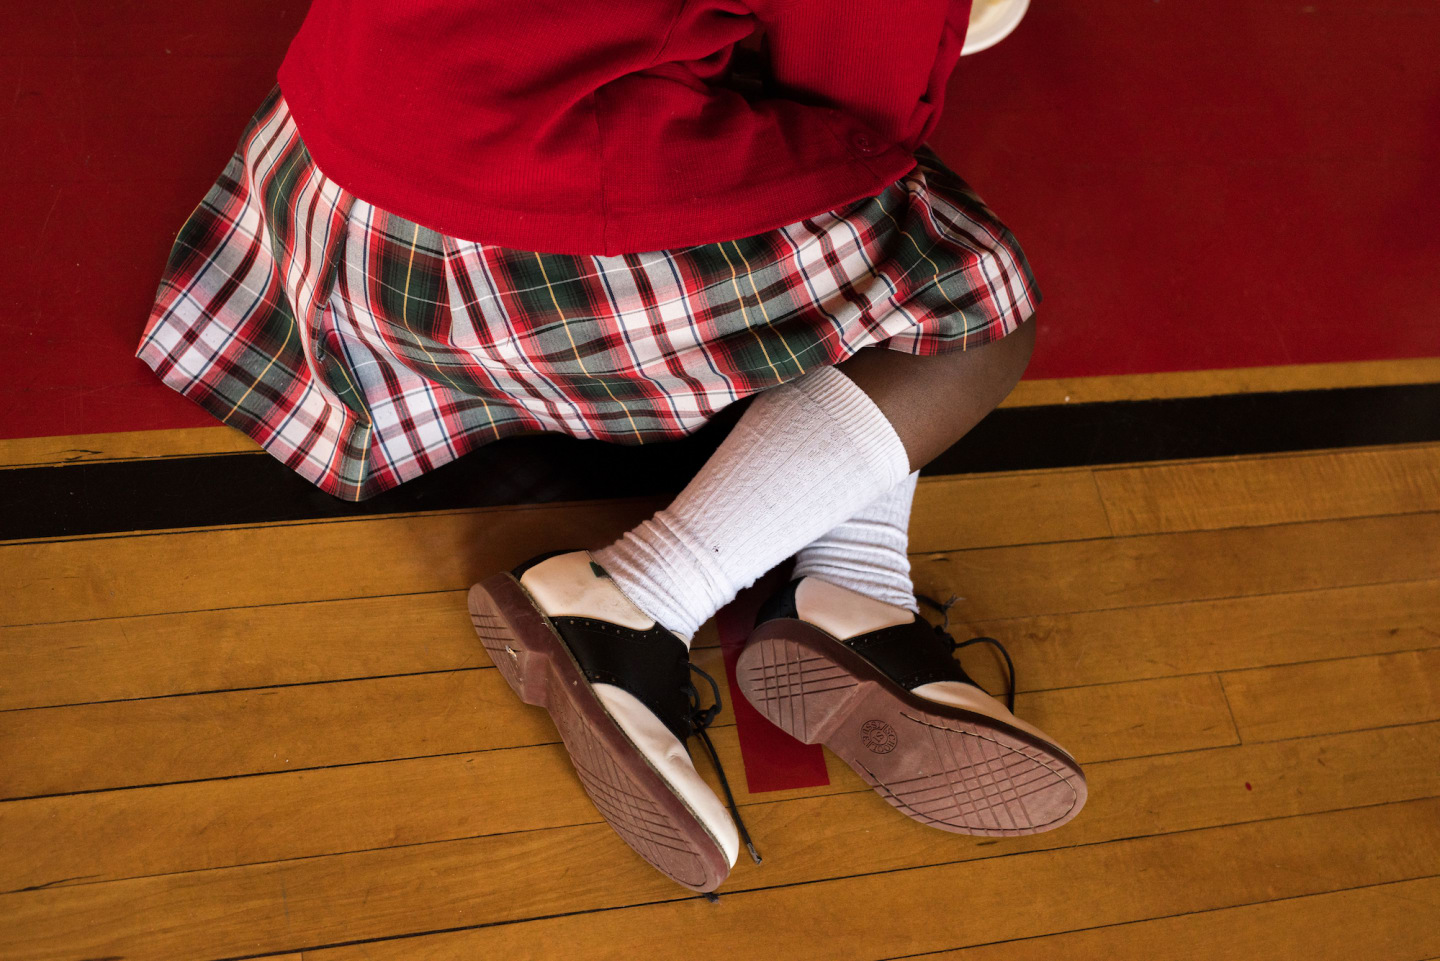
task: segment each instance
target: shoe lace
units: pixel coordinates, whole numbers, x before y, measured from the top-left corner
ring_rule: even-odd
[[[727,778],[707,730],[721,710],[721,699],[718,684],[712,676],[693,664],[689,664],[689,669],[709,683],[713,693],[713,700],[710,706],[702,709],[699,692],[694,684],[687,682],[685,691],[690,700],[691,708],[689,719],[692,733],[699,737],[707,752],[720,781],[733,819],[751,857],[757,865],[762,861],[740,814]]]
[[[962,642],[957,640],[948,632],[950,608],[960,599],[953,593],[943,604],[917,592],[916,599],[938,610],[942,616],[942,624],[932,627],[937,635],[950,644],[952,655],[960,650],[973,645],[983,643],[991,645],[999,651],[1007,666],[1008,684],[1006,699],[1007,709],[1014,713],[1016,682],[1016,675],[1012,658],[1002,643],[993,637],[985,636],[978,636]]]

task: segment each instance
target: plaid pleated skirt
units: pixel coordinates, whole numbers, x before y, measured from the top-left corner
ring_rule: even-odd
[[[362,201],[326,177],[311,159],[277,85],[247,125],[233,158],[176,237],[137,354],[168,385],[251,437],[289,467],[337,498],[364,500],[504,436],[546,431],[633,445],[687,436],[730,403],[873,345],[925,356],[979,346],[1013,331],[1032,314],[1041,297],[1024,254],[1007,228],[926,145],[917,150],[917,167],[876,195],[765,233],[720,243],[608,257],[529,252],[447,236]]]

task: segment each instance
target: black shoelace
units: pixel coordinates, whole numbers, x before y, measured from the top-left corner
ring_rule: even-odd
[[[739,811],[724,771],[707,730],[722,708],[718,684],[709,674],[691,663],[688,669],[704,678],[709,684],[713,693],[713,703],[707,708],[701,708],[699,692],[693,683],[687,683],[685,690],[691,701],[690,725],[693,734],[697,735],[706,749],[723,788],[727,803],[740,835],[751,857],[758,866],[762,860],[754,845]],[[718,900],[712,895],[706,895],[711,900]]]
[[[916,593],[916,599],[937,609],[942,615],[942,624],[934,627],[935,633],[950,644],[952,654],[972,645],[983,643],[991,645],[999,651],[1006,664],[1008,677],[1008,688],[1006,698],[1007,709],[1014,713],[1016,682],[1015,669],[1011,658],[1003,644],[993,637],[979,636],[963,642],[957,641],[948,633],[949,617],[949,609],[959,600],[958,596],[952,594],[949,599],[942,604],[926,596]]]

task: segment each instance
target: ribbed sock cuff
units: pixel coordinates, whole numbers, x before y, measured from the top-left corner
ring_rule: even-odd
[[[901,440],[886,416],[863,389],[836,367],[826,366],[817,368],[790,382],[818,407],[822,409],[851,440],[863,458],[884,474],[883,489],[888,489],[903,480],[910,473],[909,456]]]
[[[792,578],[811,576],[918,614],[907,551],[909,523],[919,472],[912,472],[902,482],[883,494],[850,519],[837,525],[798,552]]]

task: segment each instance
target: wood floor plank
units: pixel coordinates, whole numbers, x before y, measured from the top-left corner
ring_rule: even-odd
[[[657,503],[625,501],[605,504],[487,511],[54,542],[0,544],[0,598],[7,600],[6,623],[23,624],[467,588],[476,580],[545,549],[606,542],[645,516]],[[968,596],[967,617],[999,618],[1440,577],[1440,512],[1228,530],[975,549],[915,556],[915,574],[921,589]]]
[[[4,623],[13,625],[372,596],[467,589],[476,580],[546,550],[607,543],[663,505],[655,499],[604,502],[603,511],[588,503],[295,523],[128,536],[109,536],[45,542],[0,544],[0,599],[5,600]]]
[[[1255,961],[1353,961],[1360,956],[1369,961],[1418,961],[1440,954],[1440,924],[1436,924],[1440,902],[1440,878],[1427,878],[1138,922],[911,957],[914,961],[1113,961],[1117,958],[1143,958],[1147,961],[1194,961],[1201,958]]]
[[[1022,691],[1202,672],[1233,670],[1420,648],[1440,642],[1440,579],[1200,601],[1187,601],[1143,607],[993,620],[957,620],[956,634],[996,636],[1006,644],[1016,663]],[[967,670],[982,683],[998,689],[1004,669],[986,650],[972,649],[961,656]]]
[[[0,710],[488,666],[468,626],[464,590],[447,592],[45,624],[4,629],[0,652]],[[1022,689],[1049,689],[1420,648],[1440,639],[1440,581],[1433,580],[989,621],[966,621],[955,608],[956,632],[1001,637],[1017,661]],[[1003,687],[1003,666],[985,650],[973,649],[962,655],[968,671],[996,691]],[[712,620],[694,638],[697,651],[719,644]]]
[[[422,942],[393,940],[305,952],[306,961],[424,959],[442,961],[476,956],[550,956],[583,937],[596,958],[655,957],[679,942],[697,956],[814,961],[905,956],[931,951],[939,944],[961,945],[1027,937],[1078,927],[1123,922],[1426,877],[1440,851],[1440,838],[1422,820],[1440,814],[1433,801],[1269,822],[1006,858],[975,864],[947,865],[894,874],[847,878],[829,883],[732,894],[717,907],[692,900],[427,936]],[[1374,858],[1374,851],[1408,843],[1395,859]],[[1320,829],[1348,830],[1354,824],[1361,837],[1325,836]],[[1035,897],[1036,878],[1045,878],[1045,897]],[[963,908],[948,903],[963,896]]]
[[[26,797],[441,754],[482,751],[554,742],[556,735],[547,714],[522,704],[494,669],[488,669],[6,712],[0,714],[0,755],[24,762],[0,767],[0,797]],[[1082,761],[1232,744],[1237,739],[1216,677],[1196,676],[1021,695],[1016,704],[1020,714],[1055,735]],[[693,662],[714,674],[723,670],[718,649],[696,651]],[[729,704],[715,724],[732,723]]]
[[[1130,757],[1238,743],[1238,736],[1230,720],[1223,689],[1214,675],[1198,675],[1077,688],[1069,688],[1022,694],[1016,698],[1016,713],[1059,740],[1083,762],[1088,757]]]
[[[445,592],[58,623],[4,629],[0,652],[0,710],[347,679],[486,666],[490,663],[471,630],[464,591]]]
[[[0,803],[0,891],[180,872],[599,822],[599,815],[584,795],[559,744],[525,748]],[[1440,755],[1440,723],[1120,760],[1086,762],[1091,797],[1083,814],[1061,834],[1007,840],[1001,847],[1008,852],[1084,843],[1440,795],[1440,765],[1414,764],[1413,758]],[[969,844],[979,855],[990,848],[941,838],[869,801],[870,789],[830,754],[830,785],[782,794],[749,794],[743,777],[731,777],[741,806],[850,793],[862,795],[842,805],[829,801],[800,806],[794,817],[773,819],[771,831],[757,837],[762,847],[793,848],[810,835],[805,818],[854,819],[870,832],[865,863],[877,868],[912,867]],[[720,729],[714,741],[728,772],[742,769],[733,727]],[[713,782],[707,764],[696,763]]]
[[[959,617],[981,620],[1108,609],[1440,577],[1440,513],[1321,522],[962,551],[911,557],[916,588],[939,598],[957,593],[963,600],[954,613]]]
[[[1111,536],[1112,531],[1090,469],[1081,469],[921,478],[917,486],[911,514],[909,551],[915,553],[1041,542],[1074,540]]]
[[[1431,829],[1440,814],[1440,800],[1426,800],[843,878],[812,884],[778,884],[800,855],[771,849],[766,865],[741,867],[718,906],[692,896],[675,900],[675,888],[648,868],[633,877],[622,846],[605,827],[591,826],[135,880],[0,895],[0,912],[11,922],[0,930],[0,954],[15,961],[110,956],[136,961],[177,957],[203,959],[302,950],[314,945],[362,942],[330,951],[305,951],[307,960],[559,956],[583,943],[592,957],[665,957],[680,943],[694,956],[828,961],[923,952],[1429,876],[1440,859],[1440,836]],[[850,835],[848,847],[827,838],[820,853],[829,872],[844,872],[842,853],[869,844],[863,833]],[[598,845],[615,853],[614,870],[594,871]],[[784,805],[757,806],[759,824]],[[370,942],[443,929],[451,933]],[[964,911],[948,903],[963,891]],[[1044,879],[1045,897],[1035,897],[1037,879]],[[620,910],[549,916],[606,907]],[[496,923],[547,916],[521,925]]]
[[[19,711],[0,713],[0,754],[25,762],[0,768],[0,797],[16,797],[170,782],[405,757],[495,749],[552,741],[555,735],[545,713],[524,710],[496,670],[490,669]]]
[[[491,666],[470,624],[464,590],[429,593],[40,624],[0,629],[0,710],[354,679]],[[720,643],[713,619],[695,633],[692,650],[716,648]]]
[[[1233,672],[1222,677],[1243,740],[1258,741],[1393,724],[1403,724],[1440,718],[1440,648]]]
[[[1440,510],[1440,444],[1417,445],[1160,465],[1096,469],[1094,476],[1116,535],[1185,531]]]

